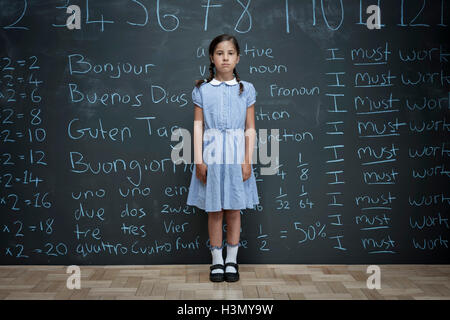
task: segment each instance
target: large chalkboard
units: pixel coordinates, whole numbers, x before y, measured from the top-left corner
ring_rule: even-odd
[[[256,103],[257,155],[262,146],[277,140],[280,152],[275,175],[262,175],[260,158],[254,165],[261,205],[253,210],[243,210],[239,263],[361,263],[449,263],[449,201],[450,43],[449,38],[450,2],[446,0],[426,1],[379,1],[381,29],[368,29],[366,8],[375,1],[339,0],[153,1],[36,1],[28,0],[0,2],[0,117],[1,125],[0,264],[187,264],[210,263],[206,212],[185,204],[194,164],[173,164],[170,152],[180,141],[171,141],[171,136],[179,127],[193,132],[193,106],[191,95],[195,80],[208,77],[208,42],[221,33],[235,34],[241,46],[241,60],[237,67],[241,78],[253,83],[258,94]],[[80,30],[66,27],[68,5],[78,5],[81,17]],[[262,139],[262,129],[266,129],[269,137]]]

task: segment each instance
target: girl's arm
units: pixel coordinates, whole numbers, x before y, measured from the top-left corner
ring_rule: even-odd
[[[194,114],[194,164],[199,164],[203,163],[202,153],[203,137],[204,122],[203,119],[203,109],[195,105]]]
[[[256,136],[255,123],[255,119],[254,104],[247,108],[246,118],[245,133],[245,153],[244,164],[252,164],[252,159],[255,142]]]

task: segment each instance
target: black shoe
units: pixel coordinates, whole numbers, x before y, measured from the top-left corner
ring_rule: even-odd
[[[236,269],[236,273],[232,272],[225,272],[225,281],[230,282],[235,282],[239,280],[239,273],[238,268],[239,270],[238,264],[230,262],[231,263],[225,263],[225,268],[228,266],[234,267]]]
[[[223,282],[224,280],[224,272],[220,273],[214,273],[210,272],[210,281],[215,282]],[[210,266],[210,270],[212,271],[216,269],[220,269],[225,270],[225,268],[223,264],[218,264]]]

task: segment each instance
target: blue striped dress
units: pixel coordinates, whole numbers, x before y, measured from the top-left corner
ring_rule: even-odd
[[[203,160],[207,167],[206,185],[196,177],[196,168],[194,164],[187,200],[188,205],[195,206],[207,212],[212,212],[224,210],[253,209],[259,202],[256,181],[253,171],[253,163],[251,177],[243,182],[241,162],[243,162],[245,153],[245,135],[246,109],[256,102],[255,88],[252,83],[241,80],[245,89],[239,96],[239,83],[234,79],[222,82],[214,78],[209,82],[202,83],[199,88],[195,87],[192,92],[193,103],[202,108],[204,117],[203,152]]]

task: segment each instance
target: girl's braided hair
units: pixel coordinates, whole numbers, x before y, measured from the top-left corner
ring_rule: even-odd
[[[236,49],[238,56],[240,53],[240,49],[237,40],[234,36],[227,34],[223,34],[214,38],[211,42],[209,46],[209,56],[213,56],[216,47],[220,42],[225,41],[231,41],[234,45]],[[214,78],[215,72],[214,70],[215,66],[211,60],[209,68],[210,73],[207,79],[203,79],[197,80],[195,86],[199,88],[202,83],[209,82]],[[243,91],[244,87],[237,72],[236,68],[233,68],[233,74],[235,75],[236,79],[239,84],[239,96]]]

